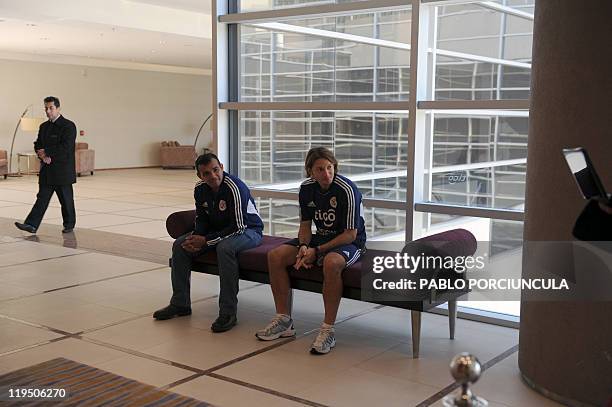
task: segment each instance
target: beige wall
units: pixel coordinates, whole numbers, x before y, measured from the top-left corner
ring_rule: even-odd
[[[77,140],[89,143],[96,151],[96,169],[153,166],[160,164],[158,143],[163,140],[177,140],[182,144],[192,144],[199,127],[204,119],[211,111],[211,76],[92,67],[34,62],[0,60],[0,96],[2,107],[0,111],[0,148],[9,151],[13,132],[19,116],[28,104],[33,104],[35,115],[43,117],[42,100],[45,96],[52,95],[59,97],[62,105],[62,113],[76,123],[77,129],[86,131],[85,137],[77,136]],[[18,152],[31,151],[36,134],[20,131],[15,142],[14,155]],[[198,142],[198,147],[204,147],[210,140],[208,124]],[[16,158],[12,167],[16,168]]]

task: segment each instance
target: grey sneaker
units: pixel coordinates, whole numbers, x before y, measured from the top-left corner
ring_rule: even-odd
[[[325,328],[321,327],[317,336],[313,342],[311,346],[310,353],[315,354],[325,354],[329,353],[336,344],[335,336],[335,332],[333,327],[329,328]]]
[[[271,321],[265,328],[256,332],[255,336],[259,339],[265,341],[269,341],[277,339],[283,337],[290,337],[295,336],[296,332],[293,326],[293,321],[291,318],[285,322],[281,316],[277,315]]]

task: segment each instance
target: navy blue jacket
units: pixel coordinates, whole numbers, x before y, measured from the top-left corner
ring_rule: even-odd
[[[261,234],[263,230],[263,223],[249,189],[243,181],[236,177],[224,172],[221,184],[216,195],[205,182],[201,181],[197,183],[194,189],[194,196],[196,204],[196,216],[194,234],[206,236],[208,246],[214,246],[222,240],[234,235],[241,234],[248,228],[256,230]]]

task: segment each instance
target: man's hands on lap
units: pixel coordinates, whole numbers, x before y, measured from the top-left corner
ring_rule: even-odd
[[[207,241],[206,237],[199,235],[192,234],[186,238],[182,244],[183,249],[189,252],[194,253],[199,251],[205,246]]]
[[[310,248],[302,244],[299,248],[298,252],[296,256],[296,261],[293,266],[297,271],[302,267],[308,269],[312,268],[316,260],[316,251],[314,248]]]

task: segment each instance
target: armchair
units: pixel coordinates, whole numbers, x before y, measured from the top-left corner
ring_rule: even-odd
[[[8,175],[8,167],[7,152],[4,150],[0,150],[0,175],[4,175],[4,179],[6,179]]]
[[[196,151],[194,145],[181,145],[176,141],[163,141],[160,148],[161,156],[161,165],[163,169],[185,167],[194,168],[195,161],[197,157]]]
[[[81,176],[81,172],[82,173],[90,172],[92,176],[94,174],[95,156],[95,151],[88,148],[88,144],[83,142],[77,142],[75,145],[75,167],[77,176]]]

